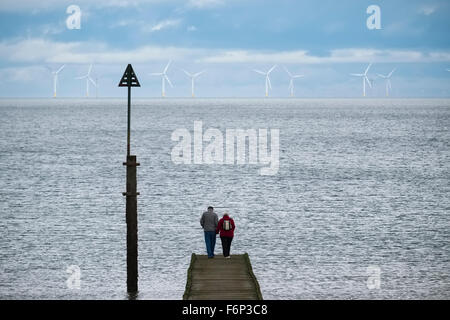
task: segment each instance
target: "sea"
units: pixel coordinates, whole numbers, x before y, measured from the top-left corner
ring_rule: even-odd
[[[227,211],[235,221],[236,229],[230,254],[248,253],[264,299],[450,299],[450,99],[196,99],[135,99],[131,105],[131,154],[137,155],[138,212],[139,292],[136,299],[181,299],[186,286],[186,275],[192,253],[206,254],[200,216],[210,204],[220,217]],[[126,230],[124,193],[126,185],[127,99],[58,99],[0,99],[0,299],[129,299],[126,288]],[[194,137],[194,122],[202,122],[202,133],[211,128],[225,136],[228,129],[279,131],[277,151],[278,169],[271,175],[261,174],[262,164],[245,159],[244,163],[218,163],[178,162],[174,160],[175,132],[189,132]],[[221,244],[218,238],[215,254],[221,255]]]

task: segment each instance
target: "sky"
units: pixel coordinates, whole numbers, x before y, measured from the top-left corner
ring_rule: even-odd
[[[117,86],[128,63],[132,64],[142,87],[132,90],[135,97],[161,97],[161,78],[150,74],[162,71],[169,60],[173,61],[167,73],[173,87],[166,85],[166,97],[187,97],[191,95],[191,82],[181,69],[194,73],[205,70],[196,80],[196,97],[263,97],[265,93],[265,78],[253,69],[265,71],[277,64],[270,76],[272,97],[289,97],[289,79],[285,67],[293,74],[303,74],[303,78],[295,80],[295,96],[302,98],[362,97],[362,83],[360,78],[350,76],[350,73],[363,73],[369,63],[373,63],[368,75],[373,87],[367,89],[367,97],[385,97],[385,81],[378,74],[386,75],[393,70],[391,97],[450,97],[450,10],[450,0],[313,0],[279,0],[275,1],[255,0],[105,0],[0,0],[0,97],[53,97],[53,76],[51,71],[66,66],[58,75],[57,97],[86,97],[86,79],[74,79],[84,75],[92,63],[91,77],[98,85],[97,89],[90,83],[90,97],[123,97],[127,91]],[[69,28],[66,22],[73,12],[66,13],[70,5],[77,5],[81,12],[79,29]],[[371,4],[380,7],[380,29],[369,29],[367,25],[372,15],[366,11]]]

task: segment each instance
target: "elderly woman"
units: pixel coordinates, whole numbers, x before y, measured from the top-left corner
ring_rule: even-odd
[[[221,219],[219,220],[218,225],[216,231],[216,233],[220,233],[221,243],[222,241],[223,254],[225,258],[231,258],[230,255],[230,250],[232,239],[233,241],[235,227],[234,220],[230,217],[228,213],[225,213]]]

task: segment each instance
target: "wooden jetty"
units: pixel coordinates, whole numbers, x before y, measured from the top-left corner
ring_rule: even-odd
[[[183,296],[183,300],[261,300],[263,299],[258,282],[252,270],[252,267],[247,253],[240,255],[232,255],[230,259],[226,259],[222,256],[216,256],[212,259],[208,259],[206,255],[196,255],[194,252],[191,257],[191,262],[187,274],[187,280],[185,292]]]

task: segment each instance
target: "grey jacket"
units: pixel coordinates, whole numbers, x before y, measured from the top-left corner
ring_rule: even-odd
[[[205,231],[216,231],[216,229],[218,225],[218,217],[216,213],[214,213],[214,211],[210,210],[212,211],[207,211],[203,213],[201,219],[200,218],[200,223],[204,230]]]

